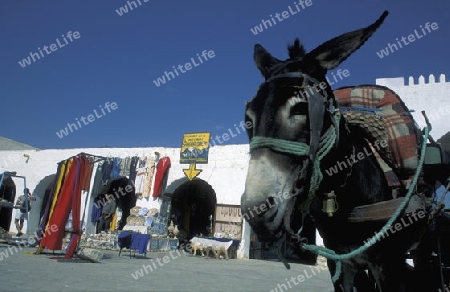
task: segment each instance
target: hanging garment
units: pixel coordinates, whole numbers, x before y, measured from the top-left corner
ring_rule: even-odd
[[[111,231],[115,231],[117,224],[117,212],[114,212],[114,214],[111,221],[110,228],[109,230]]]
[[[94,180],[92,188],[92,193],[91,191],[92,196],[96,197],[100,192],[103,186],[102,181],[102,164],[98,164],[97,167],[94,177]]]
[[[102,214],[102,204],[98,202],[100,202],[101,201],[97,198],[96,198],[92,206],[91,217],[91,222],[96,223],[94,222],[99,222]]]
[[[119,176],[124,177],[126,176],[127,178],[130,174],[131,158],[129,155],[128,157],[124,158],[121,163],[120,168]]]
[[[55,192],[55,194],[52,201],[49,213],[49,219],[51,218],[55,208],[56,204],[56,203],[61,192],[61,190],[67,179],[68,174],[71,167],[72,167],[73,161],[72,159],[67,160],[69,161],[64,162],[65,164],[64,172],[62,175],[62,177],[57,186],[57,188]]]
[[[56,231],[49,234],[41,240],[41,245],[45,248],[52,250],[62,250],[62,240],[64,236],[64,227],[69,215],[71,207],[72,199],[72,193],[74,189],[77,172],[79,168],[79,157],[74,157],[69,160],[71,164],[68,169],[64,183],[61,187],[60,193],[56,201],[54,210],[49,219],[48,226],[57,226]]]
[[[41,224],[39,230],[43,230],[39,234],[39,238],[43,238],[46,238],[42,235],[48,235],[47,231],[50,225],[50,220],[52,217],[56,204],[56,202],[60,194],[63,183],[67,180],[67,176],[70,168],[72,164],[72,160],[67,160],[60,163],[58,167],[60,170],[59,174],[57,175],[58,179],[55,184],[55,188],[49,196],[49,199],[47,203],[46,209],[42,218],[41,219]],[[40,244],[37,251],[34,253],[39,254],[44,248],[42,245],[42,239],[41,239],[39,243]]]
[[[135,194],[138,195],[142,195],[144,187],[144,180],[146,173],[147,161],[147,157],[144,157],[140,159],[137,166],[137,173],[135,181],[135,189],[136,187]]]
[[[39,227],[36,233],[37,236],[35,245],[38,245],[43,237],[44,232],[45,233],[52,204],[55,194],[60,187],[62,181],[65,174],[65,170],[67,161],[58,164],[57,172],[53,181],[51,190],[45,203],[45,208],[43,213],[40,219]],[[42,246],[34,253],[39,254],[42,249]]]
[[[145,174],[145,169],[138,169],[136,178],[135,183],[135,193],[137,196],[141,196],[143,191],[143,185]]]
[[[88,157],[88,162],[85,167],[85,175],[82,184],[82,190],[89,192],[92,175],[92,174],[94,167],[94,160],[91,156],[89,159]]]
[[[145,174],[144,176],[143,187],[142,196],[145,198],[149,198],[151,194],[153,178],[155,169],[155,159],[150,157],[149,156],[147,161],[148,161]]]
[[[113,159],[111,158],[107,158],[109,159],[106,159],[102,166],[102,183],[105,187],[108,183],[111,175],[111,171],[113,166]]]
[[[161,195],[162,194],[164,181],[168,174],[168,170],[171,164],[170,158],[166,156],[167,157],[160,158],[156,168],[156,172],[154,185],[153,192],[153,197],[157,197]]]
[[[75,250],[78,245],[79,240],[82,232],[81,227],[80,220],[81,216],[81,203],[82,187],[82,183],[86,174],[87,165],[89,162],[86,156],[82,155],[79,159],[77,167],[77,172],[75,177],[74,188],[71,195],[72,199],[71,205],[72,209],[72,236],[66,251],[65,259],[71,259]],[[63,236],[61,239],[61,245],[62,243]]]
[[[139,157],[135,156],[131,158],[130,166],[130,170],[129,178],[130,182],[134,184],[137,174],[137,166],[139,159]]]
[[[120,166],[122,159],[118,157],[116,157],[113,159],[111,173],[110,172],[110,177],[111,179],[115,179],[119,178],[120,168]]]

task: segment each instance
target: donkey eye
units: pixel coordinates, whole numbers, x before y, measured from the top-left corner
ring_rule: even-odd
[[[292,106],[290,110],[290,116],[299,115],[307,115],[308,113],[308,104],[305,102],[299,102]]]
[[[250,139],[253,137],[253,120],[249,117],[250,116],[246,114],[245,117],[245,122],[246,130],[247,134]]]

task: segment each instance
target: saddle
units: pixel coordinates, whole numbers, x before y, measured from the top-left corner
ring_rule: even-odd
[[[404,199],[400,196],[407,192],[411,184],[419,162],[420,147],[424,141],[420,130],[407,107],[398,95],[387,87],[376,85],[360,85],[340,88],[334,91],[342,115],[346,120],[350,131],[364,136],[371,150],[364,152],[373,154],[384,173],[386,180],[392,191],[392,200],[369,205],[359,206],[353,209],[348,218],[349,222],[378,221],[386,222],[392,215]],[[424,210],[426,205],[424,196],[415,192],[405,210],[405,214],[412,213],[420,209]]]
[[[393,189],[393,193],[395,198],[395,190],[401,193],[407,191],[418,166],[420,147],[423,141],[420,129],[415,122],[408,108],[397,94],[387,87],[376,85],[361,85],[340,88],[334,91],[334,95],[338,101],[342,115],[346,120],[351,131],[363,134],[368,142],[370,147],[370,153],[373,153],[383,171],[389,186]]]

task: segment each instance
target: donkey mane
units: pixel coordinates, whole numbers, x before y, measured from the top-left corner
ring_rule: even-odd
[[[287,48],[288,48],[288,53],[291,60],[294,59],[303,57],[306,55],[306,51],[303,45],[297,37],[292,44],[289,44]]]

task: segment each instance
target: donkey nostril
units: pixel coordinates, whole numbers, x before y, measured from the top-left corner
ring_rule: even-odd
[[[270,216],[265,219],[269,222],[273,222],[277,214],[277,209],[272,207],[276,206],[274,197],[268,197],[265,203],[260,206],[264,206],[263,210],[259,215],[261,218],[265,213],[267,217],[267,215],[269,215]],[[267,212],[268,214],[266,214]],[[272,210],[273,209],[275,210]]]
[[[265,202],[260,205],[259,208],[258,216],[261,217],[266,213],[271,210],[271,209],[274,205],[275,199],[272,197],[268,197]]]
[[[268,205],[269,209],[270,207],[275,205],[275,198],[273,197],[269,197],[267,200]]]
[[[273,214],[268,218],[267,219],[268,222],[273,222],[278,212],[276,209],[274,213],[273,211]]]

